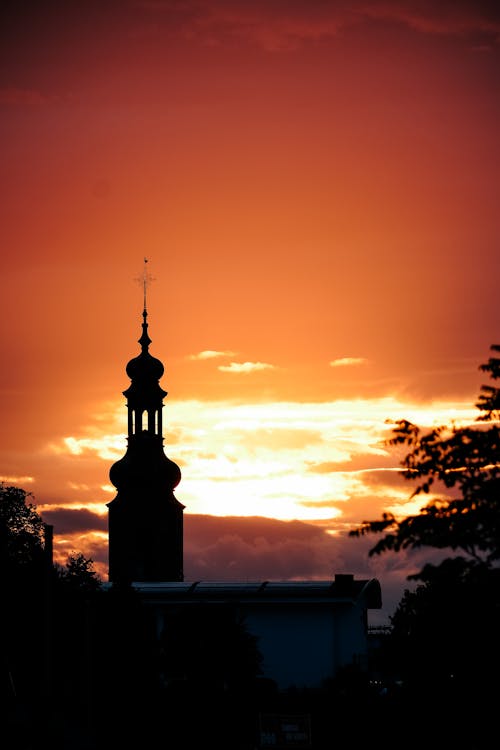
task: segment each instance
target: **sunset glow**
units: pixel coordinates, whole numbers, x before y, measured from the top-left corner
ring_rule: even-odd
[[[29,491],[54,527],[56,555],[62,558],[72,546],[93,557],[106,574],[106,504],[114,496],[107,472],[126,449],[125,366],[138,353],[143,295],[141,272],[144,255],[149,259],[148,305],[152,354],[165,364],[164,450],[183,470],[176,496],[186,507],[186,576],[329,577],[335,570],[382,576],[388,591],[400,591],[412,561],[368,559],[369,540],[346,540],[347,529],[388,509],[405,515],[418,509],[397,471],[402,456],[384,446],[394,420],[405,418],[424,426],[475,420],[475,401],[484,378],[478,368],[498,339],[499,212],[500,16],[493,6],[481,3],[339,2],[260,0],[178,0],[54,3],[10,5],[3,18],[0,80],[2,292],[1,477]]]

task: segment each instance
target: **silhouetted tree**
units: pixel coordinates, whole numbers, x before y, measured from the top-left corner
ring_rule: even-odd
[[[493,698],[498,692],[490,687],[497,681],[500,664],[498,633],[500,629],[500,427],[500,389],[486,384],[481,389],[476,405],[481,412],[474,425],[462,427],[442,426],[426,431],[406,420],[397,420],[389,446],[404,446],[409,450],[402,461],[403,477],[418,484],[411,496],[435,492],[435,497],[417,514],[399,520],[392,513],[384,513],[382,519],[363,522],[359,528],[350,532],[352,536],[385,532],[385,536],[370,550],[369,555],[426,547],[452,553],[438,564],[428,563],[407,579],[419,582],[414,591],[407,590],[391,619],[391,632],[384,645],[385,667],[394,676],[401,677],[413,691],[425,691],[430,700],[440,700],[442,714],[453,710],[455,718],[448,726],[448,741],[477,742],[479,729],[487,734],[491,719]],[[500,358],[492,357],[479,368],[495,380],[500,379]],[[491,346],[492,352],[500,352],[500,346]]]
[[[432,488],[440,494],[425,505],[418,514],[399,520],[391,513],[384,513],[381,520],[364,521],[360,527],[350,532],[353,536],[385,532],[385,536],[370,551],[370,555],[409,548],[432,547],[440,549],[462,550],[471,562],[490,567],[500,559],[500,433],[499,420],[500,390],[492,386],[482,386],[477,405],[481,412],[475,425],[463,427],[440,426],[425,432],[419,427],[406,420],[397,421],[387,445],[408,447],[409,451],[402,461],[403,477],[418,484],[410,497],[429,493]],[[479,369],[490,373],[491,379],[500,379],[500,359],[493,357]],[[500,352],[500,346],[491,346],[493,351]]]
[[[92,558],[87,558],[81,553],[73,553],[68,555],[66,563],[64,566],[58,564],[54,565],[57,578],[65,589],[76,591],[81,593],[86,592],[95,592],[101,587],[102,582],[98,574],[94,569],[94,563]]]
[[[391,666],[393,672],[403,678],[412,677],[422,683],[473,683],[480,689],[479,678],[483,685],[495,680],[498,667],[498,634],[500,626],[500,615],[498,593],[500,582],[500,570],[487,568],[479,565],[470,566],[468,561],[461,557],[445,559],[439,566],[427,564],[419,574],[420,583],[413,592],[406,591],[391,620],[393,636],[388,646],[394,655]]]
[[[2,482],[0,486],[0,559],[3,575],[18,576],[30,570],[41,562],[43,554],[44,532],[44,522],[36,511],[35,505],[28,500],[33,496],[24,490],[14,486],[9,486]]]

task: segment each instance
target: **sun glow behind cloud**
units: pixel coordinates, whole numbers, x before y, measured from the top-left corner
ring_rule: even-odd
[[[179,401],[166,404],[165,451],[182,469],[182,478],[176,494],[186,507],[186,513],[215,515],[262,516],[283,520],[326,521],[343,524],[345,516],[352,518],[351,504],[356,502],[359,512],[377,516],[379,506],[408,511],[409,487],[393,485],[399,458],[384,443],[390,433],[392,420],[404,417],[423,426],[430,426],[454,420],[459,424],[473,421],[477,415],[476,410],[458,402],[440,402],[421,407],[392,398],[318,403],[281,402],[252,404],[225,402]],[[48,447],[48,451],[77,461],[86,458],[97,458],[96,469],[101,473],[93,487],[93,504],[98,490],[107,494],[101,512],[114,489],[106,481],[111,464],[123,456],[126,449],[126,415],[124,405],[107,405],[106,419],[99,419],[85,430],[86,434],[69,436]],[[92,489],[87,477],[80,483],[74,475],[67,485],[72,508]],[[377,508],[370,511],[376,493],[380,496]],[[102,423],[108,425],[105,433],[101,428]]]

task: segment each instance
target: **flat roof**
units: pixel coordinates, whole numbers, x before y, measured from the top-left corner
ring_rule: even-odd
[[[380,585],[377,579],[356,580],[352,575],[340,574],[329,580],[281,581],[195,581],[169,582],[144,581],[132,583],[133,588],[147,598],[156,601],[160,599],[170,602],[213,602],[250,601],[262,603],[276,601],[286,602],[311,601],[335,603],[353,603],[364,597],[367,608],[378,609],[382,606]]]

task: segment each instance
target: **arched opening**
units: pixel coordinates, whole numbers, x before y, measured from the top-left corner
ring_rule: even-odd
[[[145,409],[142,413],[141,418],[141,427],[142,431],[147,431],[148,429],[148,414],[146,410]]]

